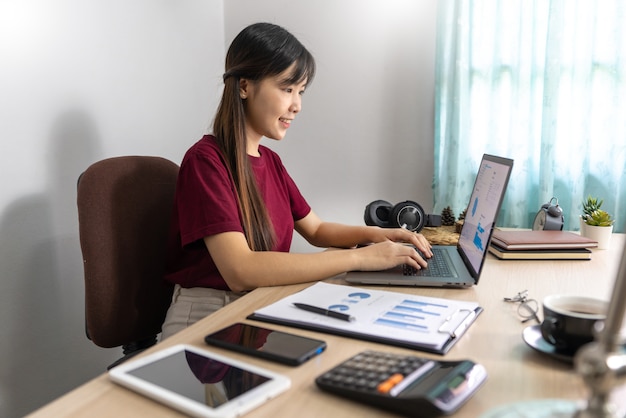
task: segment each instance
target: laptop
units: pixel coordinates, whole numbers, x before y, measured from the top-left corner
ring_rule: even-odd
[[[352,284],[442,287],[470,287],[478,283],[491,237],[504,196],[513,165],[513,160],[484,153],[481,161],[468,205],[464,222],[457,245],[433,245],[433,258],[427,259],[428,268],[420,270],[404,265],[381,271],[351,271],[346,274],[345,280]]]

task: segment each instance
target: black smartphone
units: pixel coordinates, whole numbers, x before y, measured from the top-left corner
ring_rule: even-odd
[[[296,366],[323,352],[327,346],[324,341],[243,323],[236,323],[206,336],[204,341],[208,344],[275,361],[287,365]]]

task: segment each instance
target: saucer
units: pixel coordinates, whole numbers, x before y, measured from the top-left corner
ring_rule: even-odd
[[[524,328],[522,336],[527,345],[540,352],[548,355],[558,360],[573,364],[574,354],[576,353],[570,353],[559,351],[557,351],[555,347],[547,342],[542,336],[541,332],[540,325],[535,325]]]

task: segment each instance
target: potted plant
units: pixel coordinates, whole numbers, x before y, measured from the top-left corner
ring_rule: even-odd
[[[615,221],[609,213],[601,209],[603,202],[603,200],[590,196],[582,203],[583,213],[580,219],[581,235],[585,236],[598,241],[598,249],[604,249],[609,247],[610,240],[613,229],[613,225]]]

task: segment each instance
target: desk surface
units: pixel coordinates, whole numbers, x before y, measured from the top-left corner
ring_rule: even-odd
[[[501,261],[489,255],[479,284],[469,289],[403,288],[379,288],[400,292],[452,299],[477,301],[485,310],[447,355],[440,356],[417,352],[426,357],[449,360],[468,358],[485,366],[488,373],[488,380],[472,399],[459,410],[455,416],[478,416],[499,406],[519,401],[554,398],[584,401],[587,396],[586,389],[571,365],[551,358],[528,347],[522,339],[522,331],[528,324],[522,324],[516,312],[517,306],[503,301],[503,297],[510,297],[527,288],[530,297],[540,301],[549,294],[574,294],[609,299],[625,239],[623,234],[615,234],[609,250],[594,250],[591,261]],[[276,325],[266,324],[270,327],[326,340],[328,347],[325,353],[298,367],[293,368],[215,348],[211,350],[288,375],[293,382],[290,390],[246,415],[246,417],[288,416],[310,417],[333,416],[376,417],[391,416],[373,408],[321,392],[314,384],[314,378],[351,356],[366,349],[416,354],[411,350]],[[33,413],[32,417],[79,417],[122,416],[170,417],[178,415],[172,410],[110,382],[107,375],[103,374]],[[189,328],[151,348],[148,352],[179,343],[185,343],[207,348],[202,339],[206,334],[238,321],[260,323],[244,320],[248,314],[309,285],[292,285],[280,287],[257,289]],[[626,390],[622,385],[612,396],[626,401]],[[345,284],[339,277],[331,282]]]

